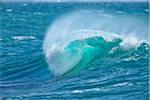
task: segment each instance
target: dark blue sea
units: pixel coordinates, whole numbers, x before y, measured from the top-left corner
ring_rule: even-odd
[[[149,2],[103,2],[85,3],[69,2],[63,3],[59,2],[54,3],[30,2],[4,2],[0,1],[0,99],[3,100],[149,100],[149,52],[150,48],[149,41]]]

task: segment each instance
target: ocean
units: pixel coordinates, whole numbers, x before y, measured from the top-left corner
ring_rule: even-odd
[[[0,1],[0,99],[3,100],[74,100],[149,100],[149,52],[150,48],[149,41],[149,2],[95,2],[91,3],[71,2],[62,3],[60,2],[56,3],[26,2],[4,2]]]

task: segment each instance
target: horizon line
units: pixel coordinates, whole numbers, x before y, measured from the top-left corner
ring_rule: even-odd
[[[41,3],[67,3],[71,2],[76,3],[94,3],[107,2],[149,2],[149,0],[108,0],[110,1],[102,0],[78,0],[80,1],[74,0],[62,0],[64,1],[60,0],[50,0],[52,1],[46,0],[41,0],[43,1],[39,0],[13,0],[15,1],[9,0],[1,0],[1,2],[17,2],[15,3],[20,2],[28,3],[32,2],[35,3],[33,2],[38,3],[38,2]]]

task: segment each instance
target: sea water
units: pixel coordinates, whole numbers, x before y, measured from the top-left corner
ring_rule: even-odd
[[[28,3],[24,2],[14,2],[12,3],[0,2],[0,98],[5,100],[9,99],[16,100],[49,100],[66,99],[70,100],[74,99],[93,100],[148,100],[149,92],[149,47],[148,36],[149,6],[148,2],[115,2],[83,3],[67,2],[69,3],[44,3],[32,2]]]

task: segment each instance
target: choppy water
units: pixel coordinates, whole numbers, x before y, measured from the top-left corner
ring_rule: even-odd
[[[32,99],[38,100],[47,99],[75,99],[92,100],[90,99],[99,100],[148,100],[149,92],[149,54],[148,31],[149,10],[148,3],[7,3],[1,2],[0,5],[0,76],[0,99]]]

